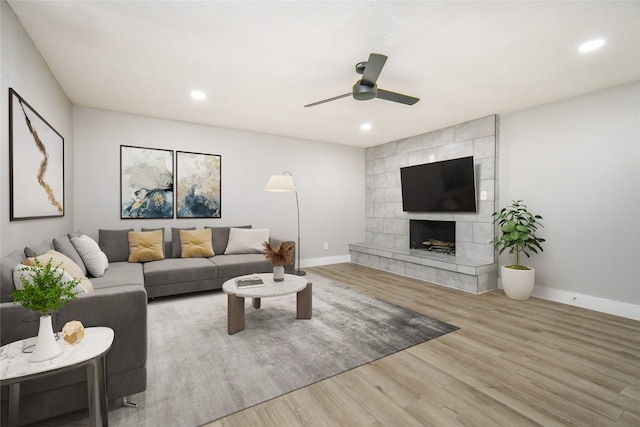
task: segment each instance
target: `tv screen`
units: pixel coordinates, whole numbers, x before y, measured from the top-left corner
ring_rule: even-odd
[[[403,211],[410,212],[476,212],[476,198],[474,164],[473,156],[406,167],[401,168],[401,182]]]

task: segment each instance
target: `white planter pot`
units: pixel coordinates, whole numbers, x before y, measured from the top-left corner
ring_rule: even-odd
[[[62,351],[55,338],[52,325],[52,320],[50,315],[42,316],[40,318],[39,330],[34,350],[29,359],[30,362],[39,362],[51,359],[56,357],[62,353]]]
[[[509,298],[517,300],[527,300],[532,294],[535,282],[535,269],[531,268],[530,270],[519,270],[508,268],[505,266],[501,266],[501,281],[504,292]]]

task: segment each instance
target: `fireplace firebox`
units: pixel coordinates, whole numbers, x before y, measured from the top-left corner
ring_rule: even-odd
[[[410,248],[452,255],[455,255],[455,240],[456,232],[455,228],[456,224],[455,221],[410,220]]]

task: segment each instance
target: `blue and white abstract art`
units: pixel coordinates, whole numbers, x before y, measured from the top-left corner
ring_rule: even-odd
[[[177,196],[176,201],[178,218],[221,218],[221,156],[177,151],[177,161],[176,165],[177,179]]]
[[[173,151],[169,150],[134,147],[121,145],[121,219],[136,218],[173,218]]]

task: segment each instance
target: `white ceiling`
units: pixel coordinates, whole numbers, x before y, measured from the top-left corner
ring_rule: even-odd
[[[8,1],[71,101],[76,105],[326,142],[366,147],[426,132],[492,114],[502,114],[633,81],[640,80],[640,2],[587,1],[569,2],[498,2],[366,1],[277,2],[263,1]],[[366,60],[370,52],[383,53],[389,58],[378,80],[378,87],[422,98],[416,105],[408,106],[378,99],[357,101],[349,97],[307,109],[303,105],[349,92],[360,76],[354,70],[355,63]],[[605,47],[583,55],[576,50],[580,44],[594,38],[605,38]],[[188,94],[195,88],[208,94],[206,101],[194,101]],[[360,131],[360,123],[371,122],[372,131]]]

